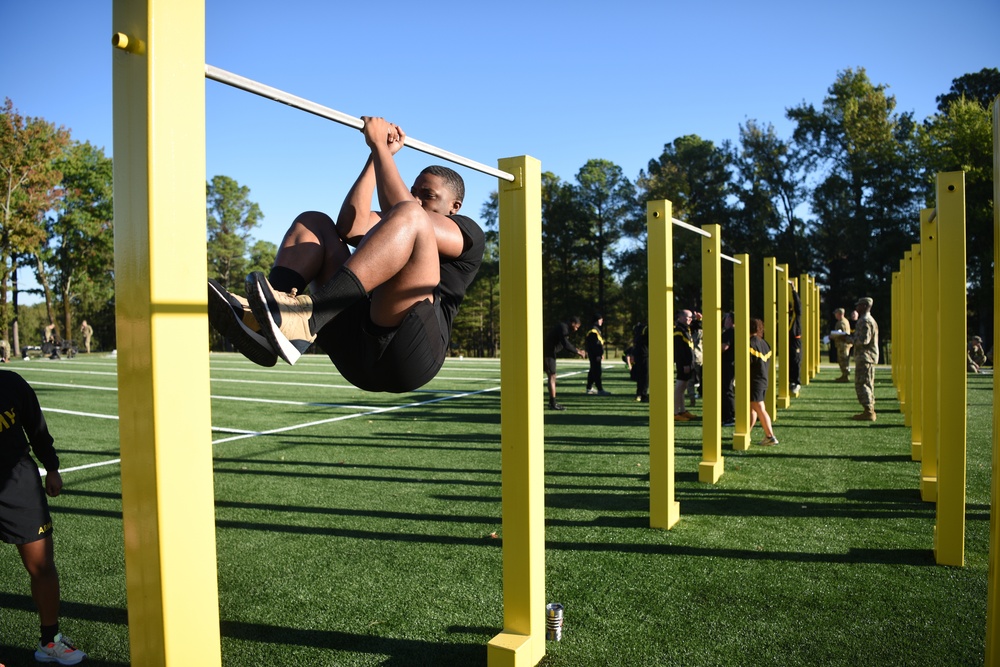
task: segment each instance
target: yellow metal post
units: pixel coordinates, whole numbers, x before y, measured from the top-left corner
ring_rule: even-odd
[[[113,81],[115,261],[122,497],[131,664],[149,666],[221,665],[212,457],[206,290],[204,3],[198,0],[187,2],[114,0],[113,9]]]
[[[897,337],[894,355],[897,364],[898,386],[897,390],[900,409],[905,421],[907,397],[906,375],[907,377],[906,349],[908,334],[906,330],[908,325],[906,301],[906,261],[904,252],[904,258],[900,259],[899,282],[898,289],[899,305],[897,310],[898,326],[894,331]]]
[[[921,375],[921,392],[919,400],[922,410],[922,430],[920,451],[921,473],[920,491],[922,499],[927,502],[935,502],[937,498],[937,469],[938,445],[940,441],[939,422],[940,407],[939,400],[939,363],[937,345],[940,326],[939,316],[938,257],[938,223],[934,209],[925,209],[920,212],[921,232],[921,305],[923,338],[920,357]]]
[[[772,349],[772,360],[776,357],[776,333],[777,327],[776,306],[777,300],[776,287],[777,275],[775,257],[765,257],[763,271],[764,290],[763,309],[763,316],[765,328],[765,340],[769,341]],[[768,385],[765,398],[765,407],[773,422],[777,422],[778,418],[776,407],[777,403],[776,392],[777,384],[776,377],[777,373],[776,364],[772,363],[771,371],[768,375]]]
[[[809,343],[812,347],[812,371],[809,375],[810,379],[814,378],[819,372],[819,360],[820,356],[819,347],[820,317],[819,306],[820,302],[819,285],[816,284],[816,278],[809,275],[809,285],[812,289],[809,290],[812,300],[810,307],[812,311],[812,332],[809,337]]]
[[[987,617],[985,663],[988,667],[1000,664],[1000,398],[1000,381],[994,371],[993,437],[992,480],[989,559],[987,597]],[[1000,257],[1000,96],[993,102],[994,191],[994,257]],[[1000,339],[1000,272],[994,272],[994,350]]]
[[[776,330],[773,335],[774,344],[776,348],[772,357],[776,360],[776,372],[777,392],[776,407],[783,409],[790,406],[790,380],[789,376],[790,364],[789,346],[790,330],[789,306],[790,300],[790,290],[788,264],[781,264],[777,277],[776,293],[777,299],[776,311],[777,321]]]
[[[736,408],[733,447],[734,451],[745,451],[749,449],[751,441],[749,425],[750,421],[749,394],[749,330],[750,308],[750,257],[748,253],[734,255],[740,263],[734,266],[734,326],[735,394]]]
[[[813,366],[815,361],[813,357],[813,338],[818,347],[819,338],[816,332],[814,320],[813,295],[813,286],[808,274],[802,273],[796,280],[796,284],[792,287],[798,292],[801,303],[801,336],[802,362],[800,370],[800,383],[803,387],[808,386],[814,374]]]
[[[921,457],[924,428],[923,424],[927,410],[923,402],[924,392],[923,346],[928,324],[923,315],[922,264],[921,244],[913,244],[911,249],[913,280],[911,289],[912,299],[911,310],[912,314],[911,345],[913,360],[911,379],[911,460],[918,461]]]
[[[912,337],[913,320],[912,299],[913,273],[912,251],[907,250],[904,254],[903,289],[903,317],[904,327],[907,331],[903,353],[905,372],[904,376],[906,403],[903,411],[904,419],[904,426],[912,427],[913,356]]]
[[[892,372],[892,384],[896,389],[896,395],[899,396],[899,366],[896,361],[899,348],[899,327],[901,326],[899,322],[899,271],[892,271],[892,285],[891,289],[892,297],[892,304],[890,304],[892,314],[890,316],[892,324],[892,341],[890,357]]]
[[[967,286],[965,194],[964,171],[938,173],[936,194],[939,237],[939,315],[942,325],[939,330],[940,388],[937,507],[937,521],[935,535],[935,556],[938,564],[960,566],[964,564],[966,464],[967,358],[966,292]]]
[[[544,459],[544,436],[541,385],[538,381],[538,364],[542,356],[542,340],[538,333],[542,330],[541,179],[540,161],[527,156],[499,159],[498,168],[516,176],[513,182],[499,181],[500,275],[504,302],[501,311],[501,338],[504,348],[501,358],[501,437],[504,630],[489,642],[487,654],[489,667],[525,667],[537,664],[545,654]]]
[[[647,201],[648,285],[649,379],[650,398],[649,411],[650,462],[650,525],[654,528],[669,529],[680,519],[680,504],[675,500],[674,421],[673,401],[674,397],[673,368],[674,364],[672,340],[673,320],[673,298],[672,203],[667,200]]]
[[[702,370],[703,410],[702,432],[703,440],[703,459],[699,465],[699,482],[715,484],[724,472],[724,462],[721,449],[721,241],[721,225],[709,224],[701,228],[711,236],[702,238],[702,301],[703,323],[703,366]]]

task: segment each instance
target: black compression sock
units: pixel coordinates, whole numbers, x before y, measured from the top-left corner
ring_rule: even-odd
[[[306,282],[302,275],[292,269],[281,266],[274,266],[269,273],[268,277],[268,281],[273,288],[279,291],[289,293],[296,289],[300,293],[304,291],[306,287]]]
[[[56,624],[48,626],[42,624],[40,631],[40,643],[44,646],[50,643],[54,642],[55,637],[59,632],[59,626],[57,622]]]
[[[322,286],[312,294],[313,306],[313,312],[309,323],[312,332],[317,332],[340,313],[358,300],[367,296],[367,291],[354,273],[346,266],[342,266],[327,283]]]

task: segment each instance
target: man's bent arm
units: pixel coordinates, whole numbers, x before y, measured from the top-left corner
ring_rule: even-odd
[[[339,213],[336,223],[338,233],[349,245],[356,246],[367,232],[377,223],[380,218],[379,213],[371,211],[371,203],[376,184],[373,159],[370,155],[363,169],[346,196]]]

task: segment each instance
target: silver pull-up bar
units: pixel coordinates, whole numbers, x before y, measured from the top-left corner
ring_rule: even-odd
[[[676,218],[672,218],[673,224],[706,237],[711,238],[711,233]]]
[[[335,110],[275,88],[210,65],[205,64],[205,78],[279,102],[300,110],[361,130],[364,126],[364,120]],[[404,142],[405,146],[507,181],[514,181],[515,177],[511,174],[450,152],[407,136]]]

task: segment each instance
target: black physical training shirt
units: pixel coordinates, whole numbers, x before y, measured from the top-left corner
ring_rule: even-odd
[[[461,215],[447,216],[456,223],[461,231],[465,240],[463,252],[455,259],[441,258],[440,281],[438,288],[441,310],[447,326],[449,340],[454,320],[468,288],[475,277],[481,264],[485,248],[485,235],[477,223],[467,216]]]
[[[58,471],[59,460],[53,447],[53,439],[50,435],[35,392],[22,377],[12,371],[0,371],[0,470],[11,470],[29,451],[29,447],[47,471]]]

